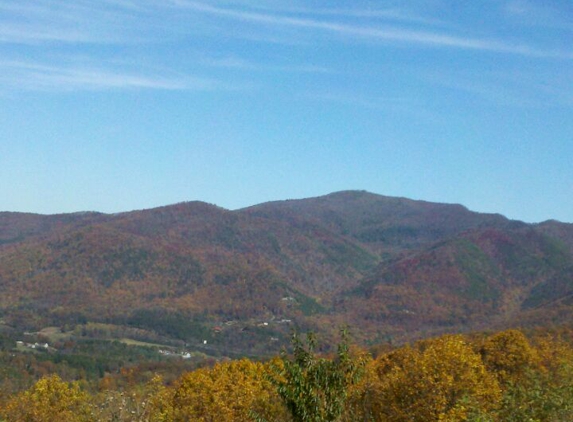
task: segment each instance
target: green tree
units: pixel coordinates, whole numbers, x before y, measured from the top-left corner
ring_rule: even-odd
[[[292,336],[293,353],[290,357],[284,350],[281,354],[281,360],[273,365],[274,373],[271,378],[293,421],[298,422],[330,422],[339,421],[345,407],[349,386],[357,382],[361,372],[362,363],[360,359],[352,357],[349,351],[347,332],[342,330],[342,340],[338,346],[336,356],[332,359],[320,357],[315,353],[316,343],[316,336],[309,332],[304,343],[295,331]]]

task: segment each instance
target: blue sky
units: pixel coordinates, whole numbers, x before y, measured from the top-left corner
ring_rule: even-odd
[[[201,200],[233,209],[271,200],[316,196],[340,190],[361,189],[385,195],[462,204],[475,211],[501,213],[511,218],[534,222],[552,218],[573,223],[573,3],[569,0],[390,1],[120,0],[0,0],[0,210],[53,213],[93,210],[115,212],[154,207],[189,200]]]

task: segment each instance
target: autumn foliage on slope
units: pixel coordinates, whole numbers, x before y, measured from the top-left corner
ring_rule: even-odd
[[[242,360],[223,362],[185,374],[172,384],[165,386],[157,376],[145,385],[135,384],[118,391],[101,385],[99,391],[86,391],[78,381],[67,382],[56,376],[46,376],[29,389],[9,397],[0,407],[0,420],[5,421],[226,421],[342,421],[378,421],[382,422],[419,421],[564,421],[573,419],[573,347],[557,336],[544,334],[528,338],[520,331],[510,330],[487,335],[449,335],[421,341],[374,357],[351,347],[343,340],[334,356],[318,356],[313,349],[313,339],[307,344],[296,338],[293,355],[285,354],[265,363]],[[341,383],[323,382],[338,379]],[[310,409],[325,409],[316,413]]]
[[[355,328],[357,342],[364,344],[390,339],[397,343],[444,333],[521,326],[526,327],[573,322],[573,224],[551,222],[532,224],[508,220],[500,215],[474,213],[460,205],[438,204],[348,190],[316,198],[268,203],[233,211],[197,201],[150,209],[109,215],[93,213],[46,216],[0,212],[0,322],[21,331],[35,332],[50,326],[72,326],[88,322],[119,325],[154,331],[156,336],[197,343],[206,337],[195,335],[234,320],[239,323],[224,332],[229,338],[217,345],[220,354],[230,342],[241,354],[251,351],[256,342],[259,354],[277,352],[267,344],[276,337],[279,346],[288,343],[288,329],[251,339],[238,330],[268,320],[288,320],[305,330],[310,328],[326,338],[337,325],[349,324]],[[172,321],[192,321],[186,326],[173,327]]]

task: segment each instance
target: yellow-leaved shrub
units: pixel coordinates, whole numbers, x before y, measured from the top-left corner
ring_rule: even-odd
[[[364,420],[396,422],[405,421],[433,422],[438,421],[465,421],[470,408],[487,410],[495,407],[501,396],[501,390],[495,377],[487,371],[479,355],[464,340],[462,336],[448,335],[435,339],[421,342],[415,347],[405,347],[380,357],[367,366],[365,376],[362,382],[363,390],[353,396],[360,399],[353,401],[352,413],[355,420]]]
[[[501,382],[513,381],[512,382],[518,381],[526,371],[538,365],[539,361],[539,357],[536,350],[532,347],[524,334],[520,331],[515,329],[511,329],[494,334],[486,339],[481,349],[483,360],[490,371],[496,373]]]
[[[51,375],[43,378],[36,382],[31,388],[18,394],[7,403],[2,415],[9,422],[75,422],[96,421],[92,413],[90,402],[90,396],[81,390],[78,384],[74,382],[70,383],[62,381],[57,375]]]
[[[237,422],[250,421],[255,414],[270,420],[279,420],[285,415],[285,410],[276,394],[275,389],[268,380],[266,367],[261,363],[244,359],[240,360],[217,364],[212,368],[204,368],[183,375],[173,392],[172,401],[172,421],[190,421],[213,422],[218,421]]]

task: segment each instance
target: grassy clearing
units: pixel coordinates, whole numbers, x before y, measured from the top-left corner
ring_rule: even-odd
[[[166,345],[162,344],[140,341],[127,338],[121,338],[116,340],[127,345],[145,347],[152,347],[164,349],[173,350],[173,347],[171,346]],[[115,339],[110,339],[111,342]]]
[[[70,332],[62,332],[59,327],[45,327],[37,333],[45,338],[49,341],[47,342],[52,343],[68,339],[71,337],[72,333]]]

